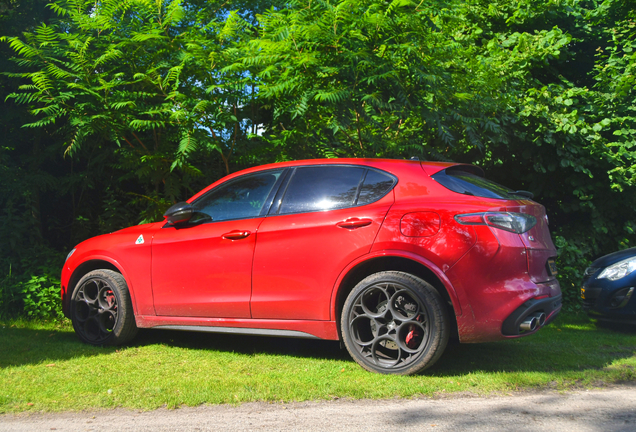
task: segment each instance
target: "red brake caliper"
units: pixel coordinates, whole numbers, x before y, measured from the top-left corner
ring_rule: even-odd
[[[107,302],[109,307],[112,307],[115,301],[115,297],[113,292],[112,291],[108,291],[106,294],[105,298]]]
[[[409,331],[405,339],[405,340],[407,347],[413,349],[417,347],[417,337],[420,336],[419,328],[412,324],[409,327]]]

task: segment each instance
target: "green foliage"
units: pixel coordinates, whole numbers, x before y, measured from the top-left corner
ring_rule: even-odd
[[[0,281],[0,317],[5,318],[9,317],[16,309],[15,305],[17,302],[16,290],[12,283],[12,268],[8,267],[8,272]]]
[[[489,24],[483,34],[490,55],[503,57],[510,92],[515,97],[506,112],[502,126],[509,137],[500,145],[490,147],[490,153],[480,161],[496,180],[533,191],[546,207],[561,250],[560,262],[565,268],[561,277],[566,290],[580,285],[583,268],[595,257],[633,245],[634,235],[632,209],[636,203],[632,171],[635,140],[629,133],[635,115],[633,109],[634,91],[621,83],[628,82],[634,58],[623,52],[622,46],[631,46],[634,40],[634,2],[605,1],[601,4],[581,2],[559,2],[551,3],[523,2],[527,7],[507,7],[489,8],[485,18]],[[566,301],[571,305],[576,305],[574,292]],[[529,46],[527,41],[533,38],[537,41]]]
[[[480,55],[472,34],[461,34],[461,3],[395,1],[388,3],[365,0],[346,0],[336,3],[292,1],[286,9],[272,9],[261,15],[259,37],[251,40],[235,67],[254,72],[260,95],[273,108],[274,120],[263,136],[270,146],[281,149],[281,159],[314,156],[401,157],[414,154],[438,160],[451,160],[455,147],[483,149],[485,141],[498,139],[499,120],[492,114],[504,108],[507,102],[502,96],[502,76],[492,73],[489,60]]]
[[[157,220],[169,205],[185,198],[216,179],[239,168],[268,162],[315,157],[411,157],[472,163],[482,166],[490,178],[513,188],[530,190],[546,208],[557,241],[566,308],[576,308],[577,289],[583,269],[592,258],[635,244],[636,230],[632,209],[636,207],[636,124],[634,78],[636,63],[636,3],[632,0],[579,1],[495,0],[416,2],[408,0],[265,1],[139,0],[57,0],[45,8],[43,0],[6,3],[0,11],[5,43],[0,51],[0,97],[8,99],[0,114],[0,183],[5,186],[0,197],[0,264],[26,283],[36,274],[24,262],[37,247],[65,252],[85,238],[136,223]]]
[[[59,320],[64,319],[61,308],[59,272],[63,261],[63,256],[55,251],[47,248],[39,248],[25,251],[23,259],[14,266],[9,260],[0,261],[0,317],[5,319],[20,316],[24,316],[34,319],[50,319]],[[16,272],[15,268],[21,271]]]
[[[106,0],[96,4],[91,1],[71,0],[56,2],[53,7],[59,20],[20,37],[3,37],[17,55],[16,60],[26,71],[9,75],[29,82],[6,98],[20,104],[31,104],[35,120],[24,127],[39,128],[62,123],[66,156],[75,156],[80,149],[89,145],[112,149],[128,146],[136,155],[136,166],[144,165],[148,158],[161,159],[164,165],[150,175],[143,171],[138,172],[142,180],[157,186],[177,176],[173,171],[176,167],[186,175],[201,172],[188,161],[199,150],[220,155],[229,173],[229,160],[245,135],[242,131],[247,127],[238,114],[238,107],[248,103],[249,96],[244,86],[244,77],[230,70],[224,73],[224,67],[232,56],[232,45],[240,42],[240,35],[230,40],[226,35],[231,19],[223,25],[202,11],[188,11],[179,0],[167,0],[158,2]],[[174,201],[187,185],[179,178],[177,188],[166,188],[167,198]],[[181,140],[176,149],[173,143]]]
[[[590,254],[589,247],[578,244],[572,241],[568,242],[564,237],[556,236],[555,241],[558,251],[557,265],[559,273],[558,277],[563,295],[563,310],[572,312],[581,310],[580,299],[580,290],[585,270],[590,264],[589,258]]]
[[[32,276],[30,280],[21,284],[20,292],[24,306],[24,315],[31,319],[50,319],[63,320],[64,316],[61,309],[60,286],[60,281],[58,277],[53,277],[48,274],[43,276]]]

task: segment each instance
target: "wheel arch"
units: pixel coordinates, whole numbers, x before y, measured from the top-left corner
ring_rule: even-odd
[[[66,317],[70,319],[70,300],[77,284],[84,275],[94,270],[103,269],[108,269],[121,274],[127,282],[129,284],[128,280],[122,269],[121,270],[115,262],[101,257],[99,258],[93,258],[83,262],[75,268],[71,275],[62,300],[63,312]],[[133,302],[133,310],[134,308],[134,300]]]
[[[453,334],[457,335],[457,316],[462,314],[462,309],[456,293],[452,285],[438,267],[424,259],[398,253],[385,253],[367,256],[357,262],[352,263],[341,275],[336,284],[332,298],[332,313],[337,326],[338,335],[341,339],[340,318],[343,306],[349,294],[357,284],[369,275],[384,271],[400,271],[411,274],[424,280],[432,285],[440,294],[448,306],[448,313],[452,315]]]

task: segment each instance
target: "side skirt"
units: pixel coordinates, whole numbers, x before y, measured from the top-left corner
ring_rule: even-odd
[[[231,318],[170,317],[166,316],[151,316],[135,315],[136,323],[139,328],[151,328],[221,333],[303,338],[334,340],[339,340],[336,321],[285,320],[263,319]]]
[[[262,329],[248,328],[226,327],[193,326],[163,325],[152,327],[155,329],[164,329],[175,330],[192,331],[218,333],[235,334],[267,336],[298,338],[321,339],[316,336],[303,332],[291,330]]]

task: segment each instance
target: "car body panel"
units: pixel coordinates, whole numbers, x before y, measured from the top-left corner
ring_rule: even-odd
[[[396,203],[391,209],[373,247],[372,251],[391,250],[404,250],[423,257],[445,272],[463,255],[470,249],[475,242],[474,229],[470,226],[461,226],[452,220],[455,214],[471,208],[465,204],[466,196],[454,194],[458,197],[449,197],[449,191],[445,188],[431,179],[421,165],[413,164],[408,166],[399,173],[400,180],[394,189]],[[419,212],[424,213],[433,212],[440,216],[440,227],[434,234],[414,237],[405,235],[404,232],[408,230],[404,225],[403,218],[407,215]],[[449,164],[435,163],[434,168],[444,168]]]
[[[468,253],[459,260],[446,274],[457,291],[464,294],[466,304],[470,306],[471,321],[466,319],[462,323],[465,327],[459,329],[461,342],[484,342],[500,339],[500,335],[496,334],[493,329],[501,329],[504,320],[526,301],[540,296],[560,296],[558,281],[553,284],[538,284],[532,281],[528,275],[525,246],[518,235],[486,226],[476,226],[475,229],[478,240]]]
[[[614,252],[603,256],[593,261],[590,267],[599,269],[601,268],[605,268],[611,265],[619,262],[626,259],[636,256],[636,247],[634,248],[630,248],[619,251]]]
[[[436,209],[440,217],[440,229],[433,235],[422,237],[412,237],[404,235],[402,220],[404,215],[416,212],[431,212],[434,206],[427,207],[419,203],[407,203],[393,206],[387,215],[386,220],[372,248],[373,252],[385,250],[403,250],[416,254],[433,263],[444,271],[448,269],[463,255],[472,247],[476,240],[473,226],[454,227],[451,223],[455,212]]]

